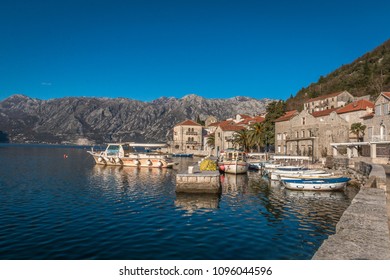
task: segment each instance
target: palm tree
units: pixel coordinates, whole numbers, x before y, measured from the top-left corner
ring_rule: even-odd
[[[249,130],[242,128],[244,129],[235,132],[233,136],[233,143],[241,147],[245,152],[249,152],[250,146],[251,148],[253,144],[251,136]]]
[[[215,133],[211,133],[213,134],[208,135],[206,144],[213,149],[215,146]]]
[[[358,142],[360,142],[361,139],[360,134],[363,138],[364,137],[366,126],[361,123],[354,123],[350,125],[352,126],[351,127],[350,131],[354,134],[355,134]]]
[[[264,133],[263,124],[258,122],[253,124],[252,124],[249,131],[251,136],[252,143],[257,146],[257,151],[260,152],[260,148],[264,143]]]
[[[351,123],[351,128],[350,130],[352,133],[356,135],[357,141],[358,142],[360,142],[361,138],[360,135],[362,135],[362,139],[364,137],[366,126],[361,123],[353,123],[352,125]],[[358,146],[358,154],[361,155],[361,146]]]

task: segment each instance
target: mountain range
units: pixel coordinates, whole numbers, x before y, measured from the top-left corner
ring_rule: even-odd
[[[257,99],[246,97],[237,97],[225,99],[207,99],[193,94],[187,95],[182,98],[172,98],[162,97],[150,102],[145,102],[124,98],[99,98],[73,97],[45,100],[35,99],[24,95],[16,94],[0,102],[0,140],[12,142],[19,142],[96,144],[123,141],[148,142],[165,142],[171,139],[172,130],[174,125],[186,119],[198,120],[204,120],[209,116],[214,116],[219,120],[223,120],[239,114],[257,115],[265,112],[267,104],[274,100],[268,99]]]

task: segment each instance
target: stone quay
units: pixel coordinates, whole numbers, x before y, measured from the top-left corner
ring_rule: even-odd
[[[184,174],[176,174],[176,192],[181,193],[214,193],[216,194],[221,193],[222,190],[220,182],[220,176],[219,171],[194,171],[193,167],[189,166],[189,172]]]

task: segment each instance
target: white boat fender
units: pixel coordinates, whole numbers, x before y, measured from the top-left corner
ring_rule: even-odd
[[[157,164],[158,167],[162,167],[163,165],[163,164],[160,160]]]
[[[121,161],[121,160],[118,156],[116,159],[115,157],[115,162],[118,163],[122,162]]]
[[[105,160],[101,157],[98,157],[97,161],[98,159],[98,162],[103,162]]]
[[[152,161],[151,160],[147,160],[147,165],[150,165],[148,166],[152,165]]]
[[[133,163],[136,165],[139,165],[140,163],[140,161],[136,159],[134,161],[133,159]]]

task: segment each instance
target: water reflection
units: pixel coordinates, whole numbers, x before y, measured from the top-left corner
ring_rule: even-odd
[[[219,208],[220,194],[204,194],[182,193],[176,193],[175,206],[182,210],[186,210],[188,214],[192,214],[198,210],[202,210],[202,212],[206,212],[215,209]]]
[[[298,191],[294,190],[284,189],[284,192],[287,197],[296,198],[304,198],[311,199],[309,198],[328,199],[337,199],[342,200],[346,199],[346,196],[344,192],[338,191],[319,191],[299,190]]]
[[[222,194],[229,194],[231,195],[241,193],[245,193],[248,185],[248,178],[247,174],[229,174],[225,173],[220,176],[220,178],[222,189]]]
[[[289,192],[280,187],[272,188],[258,173],[250,172],[246,175],[227,174],[221,177],[222,191],[221,195],[175,194],[175,175],[186,170],[197,159],[177,158],[180,164],[171,169],[96,166],[84,150],[77,149],[46,147],[9,147],[0,149],[0,162],[8,162],[0,168],[0,224],[5,225],[0,240],[0,258],[9,259],[216,259],[309,259],[327,236],[332,233],[338,220],[351,201],[353,193],[349,190],[344,193],[333,193],[328,197],[320,197],[326,194],[310,195],[299,192]],[[64,152],[70,157],[64,159]]]

